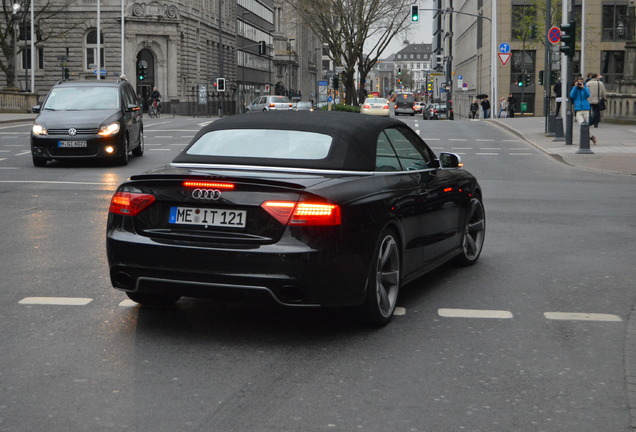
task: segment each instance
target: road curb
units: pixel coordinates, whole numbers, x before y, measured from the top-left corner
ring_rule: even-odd
[[[631,421],[630,423],[632,429],[636,430],[636,306],[633,307],[627,321],[626,330],[624,363],[627,388],[628,403]]]

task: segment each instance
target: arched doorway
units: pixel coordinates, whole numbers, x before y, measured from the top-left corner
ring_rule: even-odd
[[[145,111],[148,107],[148,101],[157,80],[155,65],[155,56],[149,49],[143,49],[138,52],[136,63],[136,84],[138,97],[140,97]]]

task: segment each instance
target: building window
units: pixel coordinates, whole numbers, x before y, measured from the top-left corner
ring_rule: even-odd
[[[604,81],[607,85],[608,90],[612,90],[615,86],[618,80],[623,79],[624,69],[624,51],[601,51],[601,72]]]
[[[511,67],[511,82],[514,86],[516,82],[521,80],[524,75],[531,75],[530,81],[534,83],[534,73],[536,69],[536,65],[535,61],[536,57],[536,52],[533,50],[512,50]]]
[[[512,5],[512,22],[515,24],[511,26],[511,36],[513,40],[532,40],[536,35],[536,8],[532,5]]]
[[[617,2],[618,4],[603,4],[602,33],[602,41],[612,41],[625,40],[627,35],[627,6],[626,2]]]
[[[85,66],[86,70],[93,70],[97,63],[97,33],[96,29],[92,29],[86,34],[85,43]],[[103,33],[100,38],[100,67],[104,67],[104,50],[103,46],[104,38],[103,40]]]
[[[18,40],[16,41],[16,45],[20,53],[19,56],[21,57],[16,66],[22,70],[31,69],[31,41],[30,22],[26,22],[25,25],[20,27],[19,32]],[[43,48],[36,47],[36,69],[41,70],[44,68],[44,53]],[[41,40],[39,33],[39,29],[35,27],[36,41]]]

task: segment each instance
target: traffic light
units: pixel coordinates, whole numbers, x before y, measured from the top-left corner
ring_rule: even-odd
[[[520,87],[524,87],[524,78],[521,74],[517,76],[517,86]]]
[[[415,22],[419,21],[419,6],[417,5],[412,5],[411,8],[411,18],[413,22]]]
[[[138,75],[138,80],[142,81],[146,79],[147,75],[147,66],[143,65],[144,64],[139,64],[137,73]]]
[[[69,80],[70,78],[70,73],[69,69],[65,67],[63,71],[64,73],[64,78],[65,80]]]
[[[260,55],[264,55],[267,53],[267,49],[266,42],[264,41],[259,41],[258,46],[259,44],[259,53]]]
[[[531,76],[530,74],[526,74],[525,77],[525,86],[527,87],[531,85]]]
[[[402,71],[401,72],[401,67],[399,67],[398,70],[398,75],[401,75]]]
[[[561,41],[560,52],[564,53],[567,57],[574,58],[576,51],[576,23],[574,20],[570,20],[568,24],[562,24],[561,29]]]
[[[432,91],[433,89],[433,83],[429,82],[427,84],[427,89],[428,91]]]
[[[216,87],[217,91],[221,92],[225,92],[225,78],[217,78],[216,81]]]
[[[337,75],[333,77],[333,89],[337,90],[339,87],[339,78]]]

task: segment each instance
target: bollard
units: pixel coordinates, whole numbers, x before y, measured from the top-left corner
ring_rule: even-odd
[[[558,115],[555,120],[555,138],[552,142],[565,141],[565,139],[563,129],[563,118],[559,115]]]
[[[589,124],[584,120],[580,127],[580,143],[578,151],[575,153],[580,154],[595,154],[591,150],[589,140],[590,142]]]
[[[555,129],[556,131],[556,121],[557,117],[553,114],[549,114],[547,117],[547,132],[546,136],[550,136],[552,137],[556,136]]]

